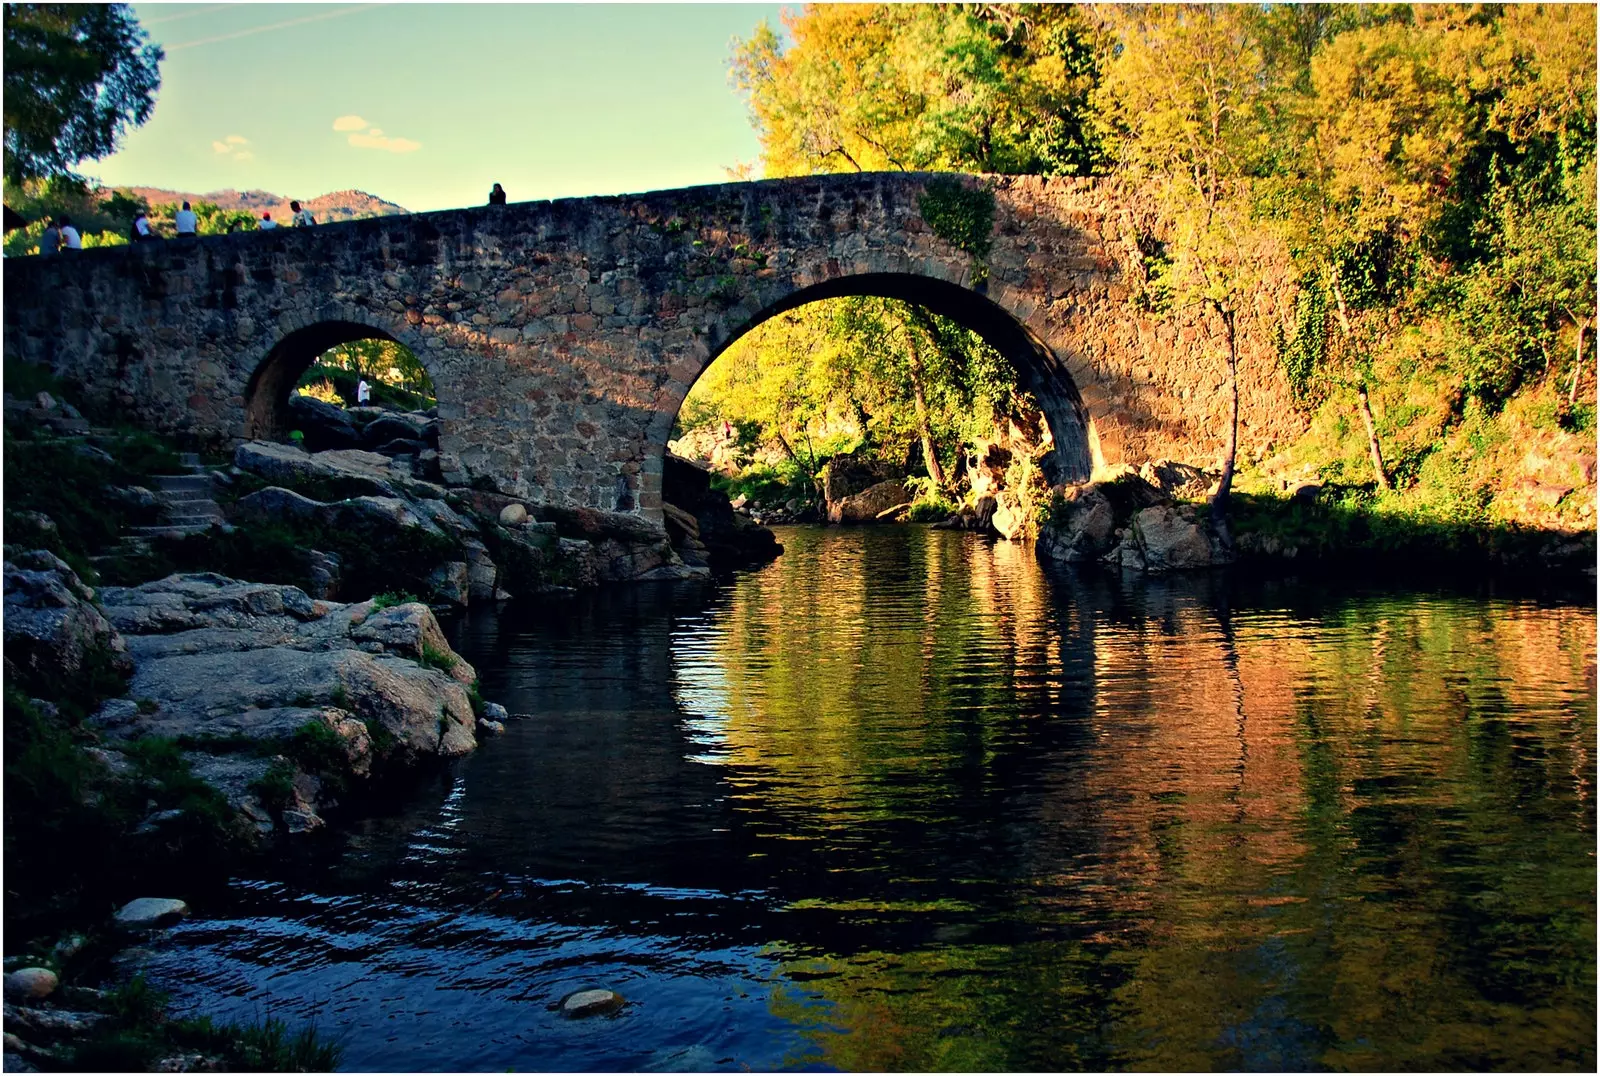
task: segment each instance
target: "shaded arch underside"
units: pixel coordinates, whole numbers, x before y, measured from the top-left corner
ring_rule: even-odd
[[[244,436],[248,439],[282,439],[292,427],[287,404],[301,377],[321,354],[338,345],[368,339],[377,339],[399,343],[389,332],[374,326],[353,321],[327,320],[288,333],[273,348],[251,376],[246,392]]]
[[[1013,316],[983,294],[937,278],[901,273],[866,273],[839,277],[803,288],[760,312],[737,330],[712,355],[704,369],[708,369],[727,348],[766,320],[814,301],[852,296],[872,296],[899,300],[921,306],[978,334],[1017,370],[1019,387],[1034,396],[1049,426],[1055,447],[1042,464],[1047,479],[1053,483],[1086,481],[1093,470],[1087,414],[1075,383],[1050,350]]]

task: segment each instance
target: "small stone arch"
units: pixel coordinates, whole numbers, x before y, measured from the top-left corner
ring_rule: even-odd
[[[380,339],[403,344],[416,354],[439,392],[440,380],[427,361],[421,344],[407,328],[400,325],[385,326],[341,315],[313,322],[284,332],[250,376],[245,393],[243,436],[247,439],[281,439],[291,428],[288,400],[300,378],[320,354],[337,345],[367,339]]]
[[[709,347],[695,381],[736,341],[773,316],[815,301],[848,296],[874,296],[911,302],[952,320],[979,335],[1011,363],[1018,373],[1019,386],[1036,397],[1051,431],[1054,447],[1042,464],[1047,479],[1053,483],[1086,481],[1093,471],[1093,420],[1066,365],[1026,325],[983,293],[939,277],[903,272],[869,272],[838,276],[805,286],[766,306]],[[652,431],[659,451],[651,454],[659,461],[683,400],[679,399],[659,429]]]

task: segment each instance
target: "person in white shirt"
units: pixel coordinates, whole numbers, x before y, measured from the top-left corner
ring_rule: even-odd
[[[358,406],[364,406],[370,402],[370,387],[368,383],[364,378],[359,378],[357,388],[357,400]]]
[[[132,226],[132,241],[137,242],[151,240],[155,238],[150,226],[147,215],[141,211],[136,214]]]
[[[59,227],[61,239],[62,250],[69,250],[78,251],[82,249],[81,237],[78,231],[70,222],[70,217],[64,215],[60,218]]]
[[[295,227],[304,227],[311,226],[316,223],[309,210],[303,209],[298,201],[291,201],[290,206],[293,213],[292,222]]]
[[[270,212],[264,212],[261,220],[258,225],[259,230],[267,230],[274,229],[278,227],[277,223],[273,220]]]
[[[191,209],[189,202],[184,201],[181,208],[174,216],[175,229],[178,236],[195,236],[197,232],[197,216]]]

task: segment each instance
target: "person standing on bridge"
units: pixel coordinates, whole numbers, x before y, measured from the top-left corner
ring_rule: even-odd
[[[270,230],[278,227],[277,223],[273,220],[270,210],[262,213],[262,217],[258,225],[258,230]]]
[[[174,221],[176,232],[179,237],[195,237],[197,233],[197,216],[192,210],[188,201],[183,201],[181,209],[174,215]]]
[[[488,205],[505,205],[507,201],[506,195],[500,183],[495,182],[489,195]]]
[[[314,216],[307,210],[302,208],[298,201],[291,201],[290,206],[293,213],[292,220],[293,227],[307,227],[315,225]]]
[[[358,379],[357,390],[357,406],[365,406],[370,403],[370,386],[364,377]]]
[[[59,218],[59,229],[61,240],[61,250],[66,251],[81,251],[82,247],[81,237],[77,229],[71,224],[70,217],[64,214]]]

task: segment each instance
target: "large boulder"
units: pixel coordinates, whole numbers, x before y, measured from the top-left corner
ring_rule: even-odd
[[[365,445],[374,449],[386,442],[394,440],[423,441],[425,430],[429,423],[425,416],[401,412],[387,412],[368,423],[362,431],[362,438]]]
[[[61,559],[43,549],[18,554],[4,563],[4,667],[7,679],[33,693],[53,697],[107,674],[124,676],[131,667],[124,641],[94,602],[94,593]]]
[[[1037,549],[1041,554],[1058,561],[1075,562],[1099,559],[1112,547],[1117,524],[1116,513],[1111,501],[1095,483],[1064,487],[1048,522],[1041,527]]]
[[[410,462],[403,465],[381,454],[357,449],[339,449],[311,453],[290,445],[261,441],[243,443],[235,450],[234,465],[277,485],[291,488],[320,500],[362,495],[440,499],[446,495],[445,487],[414,477]]]
[[[1113,563],[1154,573],[1212,567],[1226,560],[1214,549],[1212,540],[1193,507],[1186,505],[1158,505],[1141,510],[1134,516],[1124,541],[1107,556]]]
[[[875,522],[881,514],[912,499],[902,481],[893,479],[879,482],[858,493],[837,502],[830,501],[828,508],[828,518],[830,523],[858,524]]]
[[[375,764],[402,765],[427,757],[459,755],[475,748],[475,716],[466,690],[477,681],[475,669],[451,649],[430,608],[418,602],[378,609],[374,602],[344,604],[312,600],[295,587],[245,582],[205,573],[173,576],[136,587],[105,588],[106,618],[124,629],[135,667],[127,697],[105,702],[91,720],[111,746],[154,735],[184,743],[193,772],[221,792],[246,828],[300,832],[321,824],[316,812],[332,802],[315,774],[297,773],[293,795],[274,805],[264,804],[258,794],[276,766],[291,766],[287,758],[273,764],[274,751],[295,756],[294,744],[331,744],[321,761],[338,778],[365,777]]]
[[[362,442],[361,434],[345,409],[310,396],[294,393],[289,397],[288,410],[292,426],[302,432],[306,448],[312,451],[331,449],[359,448]]]
[[[835,456],[826,463],[821,473],[824,498],[830,508],[834,505],[895,477],[895,469],[878,460],[859,455]]]

